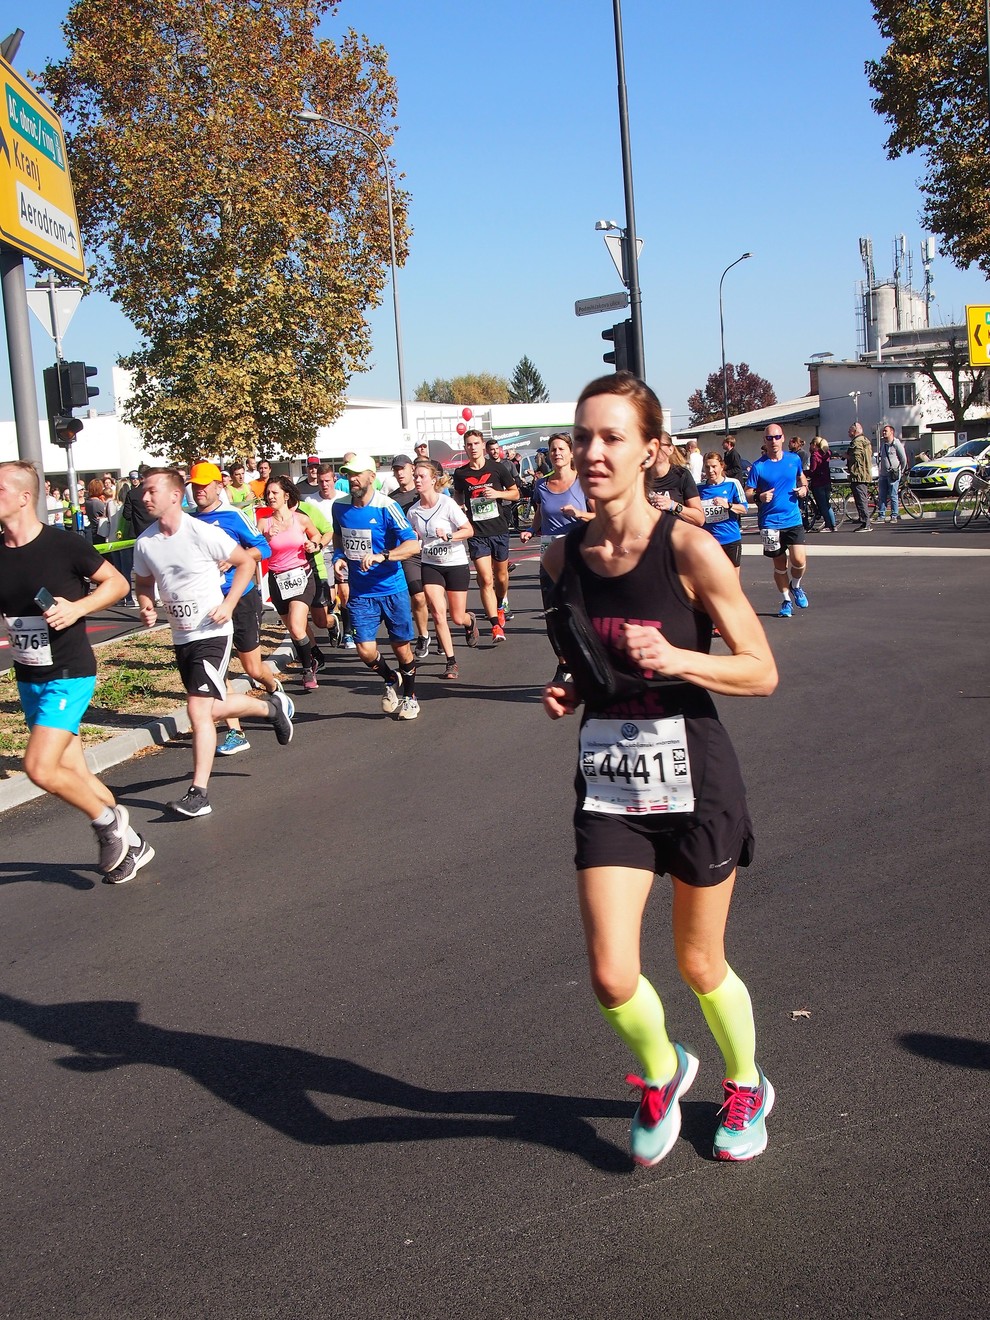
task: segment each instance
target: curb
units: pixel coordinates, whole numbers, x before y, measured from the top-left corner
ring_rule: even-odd
[[[86,750],[85,759],[90,769],[97,775],[132,758],[139,752],[155,746],[164,746],[177,737],[190,731],[190,722],[185,706],[149,720],[147,724],[125,731]],[[0,813],[46,795],[46,791],[31,782],[23,771],[15,771],[9,778],[0,782]],[[282,643],[267,659],[279,673],[284,672],[280,660],[291,656],[291,648]],[[230,681],[231,688],[242,693],[250,692],[252,686],[247,678],[239,676]]]

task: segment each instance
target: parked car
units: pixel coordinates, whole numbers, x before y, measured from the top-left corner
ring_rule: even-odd
[[[970,488],[979,463],[990,459],[990,441],[984,438],[968,441],[931,460],[915,465],[909,473],[909,487],[917,493],[926,492],[950,492],[958,496]]]
[[[850,445],[848,441],[843,441],[830,446],[829,464],[832,483],[849,483],[847,464],[848,453]],[[871,455],[871,479],[877,482],[879,475],[878,463],[875,455]]]

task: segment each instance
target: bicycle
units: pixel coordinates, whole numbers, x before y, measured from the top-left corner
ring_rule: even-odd
[[[810,488],[804,501],[799,501],[802,513],[802,522],[806,531],[813,531],[818,524],[826,525],[819,512]],[[844,502],[840,496],[829,489],[829,504],[834,516],[836,529],[840,526],[847,517]]]
[[[907,483],[907,477],[904,473],[898,484],[898,492],[899,512],[914,520],[921,519],[923,512],[923,507],[919,498]],[[871,521],[876,518],[879,505],[879,483],[870,482],[867,492],[868,513]],[[847,521],[860,522],[859,515],[853,495],[850,493],[846,498],[844,504],[844,511]]]
[[[969,488],[959,496],[953,514],[953,524],[958,529],[963,528],[979,516],[990,517],[990,464],[983,464],[978,469]]]

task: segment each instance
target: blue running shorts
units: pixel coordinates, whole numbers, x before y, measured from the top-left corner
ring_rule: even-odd
[[[96,676],[54,679],[42,683],[16,682],[28,729],[33,729],[36,725],[64,730],[77,735],[84,715],[92,699],[96,683]]]
[[[412,641],[416,634],[413,623],[409,595],[407,591],[384,596],[351,597],[348,606],[357,643],[367,643],[375,640],[380,624],[384,622],[391,641],[400,643]]]

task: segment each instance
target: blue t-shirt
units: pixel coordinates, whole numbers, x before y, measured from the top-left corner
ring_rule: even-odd
[[[218,526],[224,531],[241,547],[255,549],[261,552],[263,560],[269,558],[271,553],[268,542],[236,507],[221,506],[211,512],[196,512],[195,517],[205,522]],[[230,568],[225,572],[222,586],[223,594],[228,595],[236,569]],[[243,593],[242,598],[246,597],[256,588],[256,580],[252,577]]]
[[[797,496],[797,487],[802,478],[803,471],[800,457],[796,454],[788,452],[775,461],[763,456],[753,463],[747,485],[755,491],[759,527],[783,529],[800,525],[802,518]],[[759,501],[758,495],[769,490],[773,491],[773,499],[765,503]]]
[[[360,561],[367,553],[378,554],[393,549],[402,542],[417,539],[401,508],[395,501],[375,490],[368,505],[354,507],[349,495],[335,501],[331,509],[335,538],[339,538],[340,548],[335,543],[334,562],[344,558],[348,562],[350,591],[355,598],[388,596],[406,591],[406,579],[401,563],[387,561],[376,565],[366,572],[361,569]]]
[[[699,485],[699,493],[705,515],[705,529],[709,531],[720,544],[728,544],[741,540],[740,515],[725,506],[716,506],[713,502],[715,498],[725,498],[731,503],[742,504],[748,508],[748,503],[740,483],[736,479],[727,478],[724,482],[713,485]]]
[[[541,535],[546,536],[556,536],[566,533],[578,520],[561,512],[564,505],[570,505],[583,512],[587,512],[587,499],[577,477],[569,489],[561,494],[554,494],[547,488],[545,477],[537,481],[532,494],[532,504],[540,509],[541,519]]]

